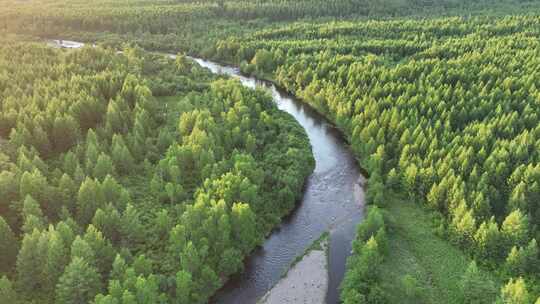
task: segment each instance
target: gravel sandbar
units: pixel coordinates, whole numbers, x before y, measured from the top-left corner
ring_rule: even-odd
[[[324,304],[328,287],[327,256],[325,250],[312,250],[302,258],[302,260],[295,265],[288,271],[287,275],[276,284],[258,303],[263,304],[302,304],[306,303],[313,304]],[[323,248],[326,246],[323,243]]]

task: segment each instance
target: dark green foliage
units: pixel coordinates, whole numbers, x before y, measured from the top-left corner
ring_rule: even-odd
[[[55,231],[50,232],[50,233],[47,251],[47,257],[44,272],[47,279],[47,284],[46,291],[50,294],[54,294],[55,289],[59,279],[62,274],[69,261],[69,252],[66,246],[64,241],[59,233]]]
[[[362,241],[366,241],[377,233],[381,228],[384,229],[384,220],[383,215],[381,211],[378,207],[374,206],[369,209],[366,216],[361,225],[358,226],[357,231],[357,238]]]
[[[520,248],[514,246],[511,250],[506,259],[505,264],[505,269],[508,275],[512,277],[529,275],[533,275],[539,272],[539,251],[537,243],[535,239],[532,239],[528,245]]]
[[[369,208],[365,219],[358,227],[357,239],[353,243],[353,252],[347,261],[347,266],[348,270],[341,285],[341,300],[345,303],[349,304],[366,303],[385,303],[384,296],[378,286],[378,270],[385,256],[387,239],[386,238],[384,220],[380,210],[376,207]]]
[[[491,270],[505,270],[507,276],[523,276],[530,285],[538,285],[538,254],[529,243],[538,236],[539,218],[540,169],[538,109],[537,97],[539,84],[534,80],[539,62],[535,53],[540,47],[536,30],[539,20],[537,16],[478,17],[324,22],[317,23],[300,22],[263,30],[218,42],[215,47],[229,60],[250,62],[253,58],[240,58],[248,48],[263,58],[280,57],[270,77],[282,87],[300,97],[336,124],[350,140],[352,148],[370,174],[366,196],[367,203],[385,207],[387,187],[404,194],[438,214],[437,228],[439,233],[465,252],[476,257],[479,263]],[[349,298],[368,300],[368,291],[357,285],[357,291],[346,290]]]
[[[521,277],[517,279],[510,279],[508,283],[501,289],[500,299],[500,303],[507,304],[526,304],[530,303],[530,296],[526,285],[524,280]]]
[[[18,296],[12,285],[11,281],[5,276],[0,277],[0,302],[3,303],[7,303],[14,304],[19,303],[18,300]]]
[[[37,230],[35,230],[31,233],[25,234],[22,243],[21,248],[18,254],[16,263],[17,279],[18,289],[27,297],[34,295],[42,288],[42,283],[41,279],[42,271],[41,273],[42,267],[45,263],[44,251],[40,251],[39,244],[39,240],[41,233]]]
[[[525,276],[531,286],[538,280],[538,249],[534,242],[540,222],[537,78],[538,22],[537,16],[479,17],[376,21],[300,22],[288,26],[273,22],[268,29],[236,36],[266,26],[269,22],[318,16],[394,16],[408,14],[429,15],[453,12],[469,15],[484,9],[534,13],[538,4],[524,1],[401,0],[375,1],[208,1],[150,4],[138,0],[127,6],[108,0],[86,3],[48,1],[32,6],[10,0],[1,1],[0,32],[21,32],[51,37],[74,31],[84,39],[101,38],[105,45],[119,46],[126,40],[153,49],[195,52],[221,60],[242,63],[242,71],[272,78],[285,88],[303,98],[342,129],[370,175],[366,201],[382,208],[388,203],[387,188],[404,193],[439,214],[438,232],[472,255],[484,266],[504,265],[509,276]],[[37,232],[35,248],[48,254],[35,258],[48,261],[52,279],[66,262],[62,251],[75,245],[75,255],[84,256],[83,249],[93,253],[95,270],[109,289],[95,299],[97,303],[158,303],[174,297],[182,303],[204,302],[227,275],[241,268],[241,260],[292,206],[313,164],[304,132],[289,117],[276,111],[265,94],[246,90],[231,81],[210,82],[213,78],[182,54],[173,60],[125,47],[120,55],[114,49],[91,48],[68,52],[8,42],[1,47],[0,60],[0,147],[6,138],[14,153],[0,163],[0,214],[23,240]],[[343,292],[345,303],[384,302],[377,270],[388,252],[387,231],[382,217],[374,207],[361,227]],[[500,300],[517,304],[524,288],[511,281]],[[28,250],[20,250],[16,278],[29,271]],[[45,277],[35,274],[35,293],[50,293]],[[414,281],[404,280],[410,297],[414,297]],[[167,102],[153,97],[180,94]],[[467,283],[479,279],[471,269]],[[216,37],[233,37],[215,43]]]
[[[174,60],[132,48],[125,48],[122,54],[102,48],[88,48],[66,51],[29,43],[20,43],[7,40],[0,48],[0,66],[11,75],[11,81],[0,77],[0,114],[20,112],[12,124],[8,124],[10,136],[8,143],[16,152],[13,158],[0,153],[0,229],[1,271],[14,278],[13,288],[3,279],[1,296],[14,297],[13,289],[26,300],[47,303],[172,303],[204,303],[224,283],[224,278],[241,270],[244,257],[254,249],[279,218],[292,209],[304,182],[314,165],[306,134],[290,117],[277,110],[267,93],[260,90],[251,90],[232,80],[218,80],[185,56]],[[166,100],[154,97],[161,94],[179,94]],[[22,240],[19,251],[17,238]]]
[[[10,273],[15,263],[18,250],[18,242],[10,226],[5,221],[1,215],[0,218],[0,273]]]
[[[64,304],[79,303],[88,303],[94,299],[101,289],[101,280],[97,272],[97,270],[81,257],[74,257],[71,262],[66,268],[64,274],[60,277],[56,292],[56,303]]]
[[[475,303],[479,304],[484,303],[493,303],[494,297],[496,293],[496,290],[492,281],[487,278],[483,277],[479,271],[477,265],[473,260],[469,266],[466,271],[462,278],[461,286],[463,295],[462,303]]]

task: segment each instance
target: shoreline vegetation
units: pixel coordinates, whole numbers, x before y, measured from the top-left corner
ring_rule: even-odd
[[[438,228],[434,223],[437,219],[437,215],[424,209],[418,204],[410,201],[405,194],[392,193],[387,195],[389,201],[376,207],[374,212],[368,205],[366,212],[366,220],[359,224],[357,241],[353,244],[353,252],[348,261],[348,276],[342,285],[342,296],[354,299],[352,303],[367,301],[381,301],[384,296],[391,303],[464,303],[462,280],[472,262],[465,252],[442,238],[437,232]],[[283,90],[310,106],[314,104],[284,87],[270,73],[254,72],[245,66],[237,66],[245,76],[253,76],[273,84],[279,89]],[[479,278],[486,279],[493,284],[493,290],[499,290],[502,286],[502,279],[500,275],[485,268],[479,271]],[[374,291],[368,289],[368,293],[373,292],[372,299],[356,294],[357,286],[362,285],[361,280],[367,280],[369,288],[375,286]],[[370,264],[372,273],[364,273],[360,279],[355,271]],[[345,135],[345,130],[335,125],[331,117],[318,110],[314,109]],[[365,158],[357,155],[359,163],[365,162]],[[221,63],[234,66],[233,62],[222,61]],[[370,215],[378,218],[370,221]],[[350,136],[344,138],[350,143]],[[298,257],[291,268],[298,262]],[[363,231],[372,229],[368,233]],[[449,276],[450,272],[456,275]],[[352,296],[346,293],[353,292]],[[369,179],[366,186],[369,187]]]
[[[464,252],[443,239],[435,232],[438,228],[433,225],[435,214],[430,213],[423,209],[419,205],[409,201],[406,196],[393,193],[388,196],[390,202],[384,204],[375,211],[367,211],[367,220],[363,221],[358,228],[360,236],[353,246],[353,255],[349,260],[348,273],[351,278],[346,279],[349,284],[361,285],[362,280],[379,282],[380,286],[373,292],[372,298],[382,297],[376,293],[384,293],[391,303],[464,303],[461,284],[462,278],[472,260]],[[492,273],[487,269],[482,269],[479,276],[495,283],[493,288],[499,290],[502,286],[501,279],[498,274]],[[271,74],[265,73],[256,73],[256,77],[274,84],[277,88],[281,89],[294,96],[294,93],[281,86]],[[365,278],[352,278],[355,270],[369,264],[374,273],[364,274]],[[297,263],[313,250],[310,246],[304,254],[298,257],[285,274],[285,279],[289,270],[294,268]],[[346,286],[347,282],[342,287],[344,296],[356,287]],[[370,222],[370,216],[381,217],[376,220],[371,220],[379,223]],[[331,117],[319,112],[332,124]],[[358,300],[363,299],[356,294],[350,297]],[[310,106],[311,102],[295,97]],[[223,61],[218,63],[229,65],[235,64]],[[243,74],[247,76],[254,76],[244,70]],[[303,303],[300,296],[294,299]],[[344,130],[335,125],[344,135]],[[371,228],[371,232],[360,232]],[[448,276],[451,271],[456,276]],[[375,256],[371,260],[366,257]],[[380,275],[374,272],[381,271]],[[345,139],[350,142],[350,137]],[[378,301],[373,299],[366,301]]]
[[[368,277],[366,287],[349,288],[358,293],[342,294],[345,302],[375,302],[392,299],[423,299],[430,304],[441,300],[434,295],[446,288],[451,290],[442,293],[450,303],[508,301],[509,293],[522,294],[523,303],[534,302],[540,292],[538,281],[539,251],[536,243],[538,214],[534,199],[539,194],[534,185],[538,183],[537,167],[538,155],[534,152],[523,158],[503,177],[488,177],[487,172],[482,173],[484,180],[498,180],[509,187],[498,190],[475,189],[473,178],[458,195],[452,185],[445,184],[455,171],[446,176],[444,172],[420,171],[422,157],[412,162],[406,159],[414,156],[415,149],[425,150],[418,135],[430,129],[411,129],[388,142],[389,116],[376,123],[377,116],[367,120],[369,107],[389,115],[395,102],[396,94],[403,94],[405,89],[391,82],[388,87],[378,87],[369,81],[368,74],[375,79],[413,80],[433,72],[432,67],[436,64],[448,64],[460,69],[459,60],[472,62],[475,69],[489,62],[476,62],[456,46],[445,45],[444,34],[431,45],[420,46],[394,45],[355,45],[351,55],[339,54],[347,51],[347,43],[354,44],[355,31],[373,31],[376,38],[386,35],[378,33],[376,24],[395,27],[395,35],[407,35],[407,29],[402,30],[399,25],[405,20],[367,23],[342,22],[334,25],[294,25],[278,30],[261,31],[249,37],[225,40],[218,43],[215,55],[219,58],[225,54],[231,54],[226,61],[234,59],[244,73],[260,76],[271,80],[308,103],[344,130],[363,165],[371,174],[367,196],[369,202],[387,210],[390,216],[414,214],[433,223],[433,227],[417,224],[418,232],[406,225],[393,225],[414,235],[426,237],[430,240],[426,245],[396,237],[393,241],[409,247],[402,255],[390,255],[388,265],[395,265],[401,257],[406,256],[415,260],[408,273],[401,269],[401,277],[393,281],[402,287],[395,290],[382,290],[377,279]],[[490,45],[512,43],[505,35],[520,36],[520,28],[514,28],[509,32],[502,29],[481,35],[487,35],[488,44],[480,46],[480,52],[489,52]],[[458,183],[480,174],[478,165],[487,160],[483,157],[472,164],[456,163],[450,166],[460,174],[466,173]],[[476,82],[470,83],[456,75],[455,79],[442,81],[449,89],[464,85],[466,90],[475,90]],[[461,111],[450,125],[468,133],[467,121],[475,124]],[[512,16],[493,20],[478,18],[467,20],[466,24],[500,24],[501,28]],[[326,46],[321,46],[317,36],[333,37],[324,31],[340,33],[341,45],[329,38]],[[411,209],[390,208],[389,204],[405,204],[410,200],[422,202]],[[417,26],[432,23],[453,23],[457,18],[421,20]],[[518,188],[517,175],[522,176],[528,163],[528,179]],[[362,262],[352,262],[348,272],[363,271]],[[351,85],[351,78],[355,80],[369,92],[364,95]],[[349,100],[339,90],[349,91],[350,95],[366,99],[361,102]],[[407,156],[395,148],[407,143],[410,149]],[[429,116],[421,116],[415,121],[429,127]],[[526,23],[528,19],[537,21],[536,17],[517,16],[513,19]],[[533,123],[523,132],[536,134],[538,126]],[[487,147],[496,154],[496,143],[489,146],[476,146],[485,153]],[[449,254],[446,259],[439,260],[439,269],[435,263],[438,259],[437,252]],[[412,86],[429,86],[435,83],[422,80]],[[519,242],[509,231],[515,228],[520,231]],[[439,147],[439,153],[456,154],[457,148],[446,151]],[[424,65],[415,77],[413,64]],[[443,169],[427,165],[423,170],[439,170]],[[401,199],[396,199],[388,193],[399,192]],[[372,101],[377,99],[385,106],[378,107]],[[523,101],[520,107],[529,107],[533,104]],[[406,216],[409,224],[417,222],[413,218]],[[534,149],[536,138],[527,143]],[[527,184],[535,189],[519,190]],[[361,257],[366,250],[359,250],[355,255]],[[432,184],[421,184],[434,179],[439,181]],[[435,109],[426,110],[433,115],[437,115]],[[405,96],[414,97],[408,88]],[[244,53],[251,59],[246,61],[242,59]],[[524,84],[518,81],[514,91]],[[457,197],[463,200],[452,206]],[[407,103],[407,99],[400,99],[397,103]],[[455,263],[447,268],[443,262]],[[465,45],[473,42],[464,38]],[[378,254],[384,262],[385,254]],[[479,298],[471,293],[482,293]],[[373,27],[364,30],[361,25]],[[313,54],[313,48],[321,52]],[[459,39],[452,42],[459,45]]]
[[[114,50],[84,48],[67,52],[31,43],[11,42],[0,51],[11,61],[0,58],[0,63],[12,70],[12,64],[33,64],[24,53],[47,56],[38,68],[43,74],[57,64],[68,70],[52,78],[42,78],[38,72],[31,77],[60,88],[66,80],[60,77],[106,77],[101,88],[79,87],[80,95],[92,90],[93,99],[80,117],[69,119],[73,130],[86,134],[82,141],[76,133],[62,139],[64,129],[54,129],[56,133],[26,134],[23,130],[35,131],[38,126],[3,126],[2,132],[10,133],[8,144],[16,148],[13,155],[0,154],[5,169],[1,176],[1,190],[14,189],[2,204],[2,250],[17,243],[17,234],[21,235],[20,251],[10,250],[1,273],[9,274],[1,279],[1,302],[22,303],[37,297],[43,302],[67,303],[78,302],[108,303],[143,294],[147,302],[162,303],[173,297],[185,303],[203,302],[219,288],[226,276],[241,270],[243,259],[297,202],[306,179],[315,165],[306,133],[291,116],[278,110],[267,94],[259,90],[250,90],[233,81],[223,80],[181,58],[175,61],[134,49],[124,48],[121,56]],[[22,228],[18,222],[17,209],[5,212],[4,203],[16,205],[20,197],[24,199]],[[27,113],[41,114],[32,104],[28,103]],[[59,193],[61,199],[54,204],[50,193]],[[52,266],[56,267],[57,277],[48,277]],[[126,74],[110,76],[110,70]],[[171,280],[177,285],[163,288]],[[79,284],[88,285],[79,293]],[[273,193],[274,186],[283,191]],[[75,97],[81,103],[87,98]],[[86,113],[97,115],[89,119]]]
[[[348,259],[347,273],[350,277],[345,279],[342,285],[342,296],[354,299],[352,303],[367,301],[381,301],[384,296],[391,303],[464,303],[462,280],[472,262],[465,252],[445,240],[436,232],[438,228],[433,223],[437,220],[436,215],[422,208],[402,194],[392,193],[388,195],[389,201],[380,206],[378,210],[372,213],[382,214],[385,219],[379,224],[368,223],[371,210],[366,212],[368,220],[359,224],[358,231],[362,231],[371,225],[379,227],[364,237],[359,236],[353,246],[352,257]],[[271,83],[310,106],[314,105],[281,85],[272,74],[261,72],[253,74],[247,66],[238,66],[246,76],[255,76]],[[502,286],[502,279],[500,275],[485,268],[479,271],[478,279],[484,279],[493,284],[492,290],[499,290]],[[345,284],[361,285],[362,279],[368,281],[368,285],[374,285],[376,289],[367,293],[373,292],[372,299],[362,297],[355,293],[356,287]],[[365,278],[352,278],[356,270],[368,264],[382,273],[364,274]],[[329,115],[314,109],[343,134],[345,130],[336,125]],[[384,230],[378,237],[371,240],[379,228]],[[379,257],[360,261],[362,257],[370,255]],[[351,138],[345,135],[345,140],[350,144]],[[359,163],[366,160],[357,155]],[[235,65],[231,62],[221,62],[230,65]],[[367,177],[369,172],[364,170]],[[347,295],[352,291],[354,295]],[[456,275],[449,276],[450,272]],[[368,181],[366,187],[370,187]]]
[[[48,1],[36,6],[12,0],[0,0],[5,9],[0,12],[0,41],[13,33],[38,37],[50,37],[67,33],[117,48],[127,43],[148,49],[176,50],[219,61],[232,62],[246,73],[270,78],[324,115],[344,132],[362,165],[370,174],[366,199],[372,205],[368,212],[378,230],[359,235],[343,289],[343,302],[347,304],[392,302],[397,299],[411,303],[439,303],[441,296],[451,303],[478,303],[531,304],[540,301],[540,256],[537,242],[540,238],[540,155],[538,50],[540,5],[539,1],[445,0],[421,1],[412,0],[352,1],[291,1],[205,1],[157,4],[142,0],[126,5],[108,0],[91,3]],[[55,126],[43,123],[43,115],[18,118],[20,91],[4,85],[3,92],[18,91],[2,107],[2,138],[11,138],[4,130],[25,128],[10,147],[18,148],[8,154],[7,174],[0,181],[0,188],[9,200],[0,209],[11,218],[0,224],[9,242],[20,239],[28,227],[39,226],[43,217],[62,221],[73,230],[73,215],[36,208],[36,203],[18,196],[19,188],[7,182],[26,172],[39,182],[44,179],[36,171],[46,171],[45,180],[57,182],[51,189],[59,188],[60,174],[47,170],[58,166],[56,161],[44,163],[40,153],[49,146],[39,140]],[[131,256],[124,251],[123,256],[129,266],[145,279],[145,257]],[[12,268],[7,278],[0,280],[0,290],[22,290]],[[178,90],[167,77],[161,82],[150,76],[148,80],[156,91]],[[204,75],[184,73],[191,81],[180,80],[198,93],[208,87],[193,85]],[[94,175],[95,170],[82,161],[76,176]],[[0,84],[10,84],[12,68],[0,74]],[[159,279],[159,289],[176,289],[173,282]],[[36,139],[35,149],[20,148],[26,138]],[[39,62],[45,58],[54,62],[46,52],[27,56]],[[36,234],[26,242],[44,245],[46,238]],[[43,196],[26,188],[38,205],[43,207]],[[71,268],[71,273],[89,268],[78,260]],[[116,139],[117,151],[134,144]],[[134,217],[123,205],[118,216]],[[135,60],[123,65],[146,69]],[[24,101],[42,110],[42,102]],[[100,167],[107,168],[108,161],[103,155]],[[14,265],[16,260],[11,253],[10,261],[1,265]],[[77,156],[82,159],[87,153],[80,147]],[[189,282],[187,274],[179,277],[181,283]],[[196,99],[190,99],[193,109],[200,105]],[[375,260],[376,270],[365,264]],[[134,293],[135,287],[126,284],[129,293]],[[72,123],[61,117],[59,125]],[[205,255],[204,244],[200,244],[201,256]],[[148,167],[140,158],[140,168]],[[52,148],[63,144],[52,141]],[[165,223],[168,215],[159,215]],[[41,286],[50,294],[50,286]],[[168,196],[176,192],[169,187]],[[207,270],[204,277],[213,277]]]

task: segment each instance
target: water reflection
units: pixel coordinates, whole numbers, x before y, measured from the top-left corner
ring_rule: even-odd
[[[240,75],[238,68],[222,66],[212,62],[194,58],[201,66],[209,68],[214,73],[230,75],[238,79],[246,86],[252,88],[263,86],[268,88],[278,108],[291,114],[305,129],[311,143],[316,163],[315,170],[308,180],[303,198],[294,212],[283,221],[279,228],[272,233],[261,248],[257,250],[247,259],[245,272],[232,278],[226,285],[212,300],[216,303],[254,303],[274,285],[296,257],[304,252],[307,247],[324,232],[329,230],[331,234],[329,264],[329,288],[327,296],[327,304],[339,303],[338,287],[345,271],[345,261],[351,250],[351,242],[354,237],[356,225],[360,219],[364,196],[363,190],[360,185],[363,179],[355,160],[341,134],[320,115],[307,105],[296,100],[269,83]]]
[[[365,183],[356,162],[340,133],[320,115],[308,106],[296,100],[269,83],[240,75],[239,69],[219,65],[202,59],[192,58],[202,66],[208,68],[214,73],[230,75],[238,79],[246,86],[252,88],[263,86],[269,89],[278,107],[292,115],[305,129],[310,140],[316,164],[313,174],[308,178],[303,199],[296,208],[268,238],[262,247],[257,249],[245,262],[245,271],[231,278],[227,284],[213,297],[213,302],[227,304],[247,304],[254,303],[279,281],[282,275],[297,256],[303,253],[305,249],[325,231],[330,231],[329,268],[329,287],[327,295],[327,303],[332,304],[339,303],[339,285],[345,272],[345,261],[351,250],[351,242],[354,238],[356,225],[361,218],[361,213],[364,200],[364,192],[361,186]],[[48,44],[62,48],[79,48],[85,45],[79,42],[63,40],[52,40]],[[168,57],[175,58],[174,54]]]

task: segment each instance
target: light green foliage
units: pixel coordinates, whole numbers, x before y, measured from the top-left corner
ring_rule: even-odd
[[[462,294],[463,303],[492,303],[496,290],[492,281],[482,275],[479,270],[475,262],[473,260],[469,265],[465,273],[462,278],[461,284]]]
[[[94,216],[96,211],[104,202],[104,198],[103,193],[101,190],[99,182],[93,179],[87,177],[81,185],[78,192],[77,199],[77,213],[78,221],[85,225],[89,223]]]
[[[69,261],[69,256],[68,249],[65,244],[60,234],[55,230],[50,231],[48,246],[47,251],[47,257],[45,266],[44,273],[47,279],[47,285],[46,290],[49,294],[53,294],[59,279],[62,274]]]
[[[190,303],[192,284],[193,284],[191,274],[188,272],[184,271],[180,271],[177,273],[176,280],[176,298],[179,304],[184,304]]]
[[[46,219],[44,218],[43,213],[37,201],[33,199],[30,195],[27,195],[23,203],[23,208],[22,213],[23,223],[22,230],[26,233],[31,233],[35,230],[33,229],[42,230],[45,228]]]
[[[372,207],[368,209],[366,220],[359,225],[357,238],[353,243],[353,254],[348,258],[347,263],[348,270],[341,285],[342,292],[341,299],[344,303],[375,303],[381,300],[381,290],[377,283],[381,280],[378,273],[386,252],[385,248],[387,241],[385,231],[385,224],[380,209],[376,207]]]
[[[537,243],[535,239],[532,239],[528,245],[520,248],[513,246],[506,259],[505,264],[505,269],[509,276],[523,276],[529,274],[534,274],[538,271],[539,263],[539,251]]]
[[[276,111],[267,94],[246,90],[233,81],[217,81],[182,54],[173,60],[120,45],[126,40],[147,48],[180,51],[243,64],[242,70],[274,78],[281,86],[304,99],[343,130],[362,163],[372,173],[366,200],[382,208],[389,206],[388,188],[403,192],[437,212],[439,231],[486,265],[507,265],[507,272],[532,277],[537,275],[538,252],[531,243],[539,232],[540,172],[538,148],[538,17],[533,15],[539,4],[528,1],[401,0],[373,1],[217,1],[166,3],[135,1],[129,5],[108,0],[86,3],[43,1],[31,6],[11,0],[0,0],[3,9],[0,13],[0,148],[7,138],[9,160],[0,162],[0,214],[23,240],[17,261],[15,285],[36,300],[45,276],[55,277],[64,262],[61,248],[75,247],[76,257],[89,247],[96,257],[95,271],[110,288],[95,303],[158,303],[177,296],[187,303],[203,302],[222,283],[220,279],[242,267],[240,261],[293,205],[313,164],[305,134],[291,118]],[[408,271],[421,287],[418,298],[456,300],[457,282],[470,262],[459,251],[435,237],[407,204],[391,210],[409,221],[389,231],[386,219],[368,218],[356,244],[342,298],[346,303],[383,302],[392,281],[410,297],[413,280],[382,276],[378,271],[409,266],[419,272]],[[33,44],[9,42],[9,32],[61,38],[67,31],[84,39],[93,39],[117,49],[92,48],[64,51]],[[317,22],[302,21],[291,24],[274,22],[308,17],[382,16],[452,14],[474,14],[483,9],[497,12],[528,12],[530,16],[406,19]],[[32,274],[32,259],[49,262],[51,271]],[[37,202],[22,212],[27,194]],[[62,242],[46,226],[61,221],[56,228]],[[401,267],[386,257],[403,258]],[[164,99],[154,97],[178,95]]]
[[[403,288],[404,288],[406,296],[407,296],[409,300],[416,299],[418,299],[420,292],[417,281],[413,276],[409,275],[406,275],[402,277],[401,282]]]
[[[38,246],[40,236],[41,236],[40,232],[36,229],[31,233],[24,235],[22,242],[21,248],[18,254],[16,263],[17,279],[18,288],[27,295],[35,294],[40,289],[41,283],[42,267],[45,262],[45,257]]]
[[[366,202],[386,206],[388,188],[394,189],[437,212],[438,234],[446,237],[466,253],[473,255],[490,270],[499,270],[509,254],[508,266],[515,275],[525,275],[527,282],[538,282],[538,272],[532,274],[523,268],[537,269],[535,259],[525,259],[524,249],[538,233],[539,214],[540,155],[538,151],[538,106],[537,102],[538,85],[531,77],[540,63],[535,55],[540,46],[535,33],[531,38],[526,33],[534,32],[540,21],[536,16],[469,17],[323,22],[299,22],[262,30],[218,42],[216,48],[227,46],[232,59],[241,57],[240,47],[262,53],[266,51],[285,54],[270,77],[282,87],[300,97],[342,129],[350,141],[353,150],[370,174]],[[347,291],[352,298],[366,294],[359,285],[356,293]],[[454,270],[447,270],[447,277],[454,278],[461,276]],[[455,278],[452,283],[449,300],[455,292]]]
[[[5,276],[0,277],[0,302],[3,303],[7,303],[14,304],[18,303],[18,296],[12,285],[11,281]]]
[[[96,179],[101,180],[102,180],[108,175],[114,175],[114,171],[115,171],[113,163],[111,159],[108,155],[102,153],[98,158],[95,166],[93,171],[93,175]]]
[[[87,262],[82,257],[74,257],[71,262],[66,268],[64,274],[60,277],[56,292],[56,301],[61,304],[78,303],[88,303],[94,299],[94,298],[99,292],[101,288],[100,278],[96,269]]]
[[[96,254],[90,245],[84,239],[79,236],[77,236],[73,242],[71,246],[71,251],[70,249],[71,256],[71,260],[76,259],[74,258],[79,258],[83,260],[94,267],[97,265],[97,261]]]
[[[186,303],[203,303],[224,283],[224,278],[242,269],[244,258],[294,205],[314,164],[306,134],[292,118],[279,111],[265,91],[247,89],[236,81],[218,79],[183,55],[175,60],[126,46],[121,53],[100,47],[66,51],[32,43],[7,40],[2,36],[0,50],[0,125],[10,147],[9,156],[0,153],[0,232],[0,248],[4,261],[0,270],[10,275],[15,271],[13,284],[26,300],[61,303],[172,303],[177,295]],[[179,95],[165,99],[155,98],[162,95]],[[23,240],[19,251],[17,237]]]
[[[2,216],[0,216],[0,273],[9,273],[13,267],[15,263],[18,250],[18,242],[10,226],[6,222]]]
[[[375,235],[381,228],[384,229],[384,220],[382,212],[378,207],[374,206],[370,207],[364,220],[361,225],[358,226],[357,234],[357,238],[362,241],[367,241],[370,237]]]
[[[511,279],[501,290],[501,302],[505,304],[528,304],[530,299],[529,298],[529,294],[524,280],[521,277],[516,279]]]
[[[501,232],[506,239],[509,245],[524,245],[527,240],[528,232],[528,218],[519,209],[512,212],[507,216],[502,224]]]
[[[255,66],[257,70],[262,72],[264,73],[268,73],[272,72],[275,68],[274,58],[273,57],[273,53],[269,51],[263,49],[259,50],[258,50],[253,58],[251,63]]]

